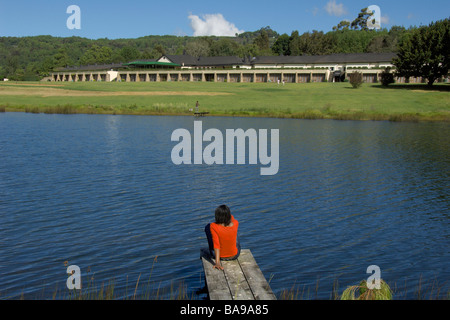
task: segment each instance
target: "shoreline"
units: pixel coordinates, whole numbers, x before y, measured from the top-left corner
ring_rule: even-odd
[[[22,300],[40,300],[44,299],[64,301],[78,300],[91,301],[124,301],[128,300],[155,301],[171,301],[175,300],[194,301],[215,301],[207,299],[208,293],[206,283],[201,283],[199,287],[190,287],[183,281],[173,282],[168,286],[162,288],[151,280],[151,275],[147,282],[140,282],[140,275],[136,282],[128,283],[124,286],[118,286],[115,279],[97,283],[92,276],[88,274],[85,280],[87,284],[80,289],[69,289],[65,286],[54,288],[42,293],[20,293],[9,295],[5,292],[0,292],[0,299],[5,301]],[[318,279],[316,283],[308,286],[298,284],[286,289],[279,290],[275,295],[277,299],[273,301],[310,301],[314,300],[327,301],[372,300],[378,300],[359,296],[360,286],[366,281],[341,286],[336,278],[331,287],[327,291],[328,298],[318,298],[319,291],[322,291]],[[438,283],[436,279],[423,282],[421,277],[416,284],[410,289],[395,282],[385,282],[381,279],[385,285],[381,291],[390,290],[389,298],[379,300],[402,301],[450,301],[450,292],[446,287],[446,282]],[[345,293],[350,289],[355,289],[356,297],[351,298]],[[374,292],[379,291],[375,288]]]
[[[200,119],[210,117],[226,117],[259,118],[289,119],[308,120],[325,120],[348,121],[379,121],[402,122],[441,122],[445,123],[450,122],[450,115],[442,114],[427,115],[422,113],[395,113],[389,114],[385,113],[349,112],[345,113],[341,112],[324,112],[318,109],[311,109],[303,112],[291,114],[287,113],[277,113],[272,114],[240,112],[226,113],[209,113],[208,115],[197,117],[192,113],[188,112],[152,111],[152,110],[136,112],[132,111],[114,110],[98,110],[86,109],[82,107],[63,106],[49,107],[5,107],[3,110],[0,105],[0,113],[7,113],[5,112],[18,113],[47,114],[60,114],[73,115],[77,114],[94,115],[111,115],[146,116],[183,116],[196,118]]]

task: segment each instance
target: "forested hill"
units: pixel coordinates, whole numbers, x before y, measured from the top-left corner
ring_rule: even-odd
[[[279,34],[268,26],[254,32],[246,32],[234,37],[219,37],[211,36],[205,37],[173,36],[149,36],[133,39],[89,39],[77,37],[64,38],[48,36],[20,37],[0,37],[0,79],[7,78],[14,80],[38,80],[56,68],[68,66],[127,62],[138,59],[152,59],[157,58],[164,54],[189,54],[193,56],[228,56],[232,55],[241,57],[275,55],[315,55],[337,53],[388,52],[396,52],[399,41],[411,30],[403,27],[393,27],[389,30],[383,29],[379,31],[354,28],[339,24],[334,30],[326,33],[319,31],[306,32],[302,34],[295,30],[290,34]]]

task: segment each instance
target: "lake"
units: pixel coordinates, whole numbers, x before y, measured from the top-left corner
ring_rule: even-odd
[[[242,247],[250,249],[276,295],[285,290],[294,290],[301,299],[330,299],[336,283],[340,291],[369,277],[366,269],[373,264],[379,266],[382,278],[396,291],[395,299],[415,299],[419,292],[445,296],[449,290],[450,268],[449,252],[450,182],[450,125],[446,123],[401,123],[385,122],[213,117],[82,115],[56,115],[0,112],[0,299],[49,299],[66,295],[67,265],[80,266],[83,284],[92,283],[92,289],[113,282],[118,299],[134,293],[137,281],[158,291],[159,298],[168,298],[182,283],[191,299],[204,299],[198,292],[205,284],[198,250],[207,245],[203,227],[214,219],[214,210],[218,205],[227,204],[240,224],[239,235]],[[176,165],[171,162],[171,150],[178,143],[170,141],[172,132],[180,127],[193,131],[194,120],[202,120],[203,129],[216,128],[225,133],[226,129],[279,129],[279,172],[272,176],[260,176],[260,165]]]

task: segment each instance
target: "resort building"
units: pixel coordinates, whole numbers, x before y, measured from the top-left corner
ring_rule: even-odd
[[[380,75],[386,67],[395,68],[391,61],[396,55],[392,53],[361,53],[357,54],[341,54],[306,56],[262,56],[250,58],[242,58],[234,56],[218,57],[202,57],[198,58],[188,55],[164,55],[157,59],[133,61],[126,63],[107,65],[84,66],[67,68],[51,73],[50,81],[103,81],[138,82],[183,81],[238,82],[280,82],[293,83],[316,82],[340,82],[345,80],[351,72],[357,71],[362,73],[364,81],[368,83],[378,82]],[[409,82],[423,82],[422,78],[410,78]],[[398,78],[396,82],[407,82],[405,78]]]

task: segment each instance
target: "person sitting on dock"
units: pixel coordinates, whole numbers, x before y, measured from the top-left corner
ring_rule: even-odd
[[[212,268],[223,270],[220,260],[227,261],[234,260],[239,257],[241,249],[237,234],[239,223],[231,214],[229,207],[225,205],[221,205],[215,209],[215,222],[206,225],[205,230],[211,256],[215,258],[215,264]]]

